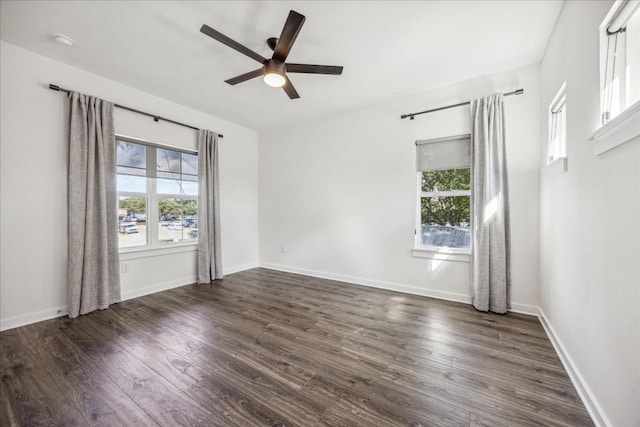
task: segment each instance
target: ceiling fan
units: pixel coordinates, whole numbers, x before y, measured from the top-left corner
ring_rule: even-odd
[[[306,18],[295,11],[291,10],[283,28],[280,38],[268,38],[267,43],[273,51],[272,57],[268,59],[217,31],[205,24],[200,28],[201,32],[251,58],[263,64],[261,68],[249,72],[226,80],[227,84],[234,85],[262,75],[266,84],[275,87],[282,87],[290,99],[296,99],[300,97],[286,73],[296,73],[342,75],[343,66],[335,66],[287,63],[285,62]]]

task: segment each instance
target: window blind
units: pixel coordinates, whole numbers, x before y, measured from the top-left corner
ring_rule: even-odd
[[[198,169],[197,155],[172,149],[160,148],[153,145],[142,144],[122,139],[117,139],[117,173],[123,175],[143,176],[144,177],[191,181],[198,182]]]
[[[421,140],[416,142],[416,167],[418,172],[425,171],[458,169],[469,168],[471,164],[471,151],[470,136],[467,134],[457,136],[427,140]]]

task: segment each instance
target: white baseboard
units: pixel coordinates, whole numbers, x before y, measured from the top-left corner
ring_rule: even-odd
[[[254,262],[252,263],[242,264],[242,265],[231,267],[224,267],[223,269],[223,273],[224,275],[231,274],[255,268],[258,268],[259,266],[258,262]]]
[[[0,319],[0,331],[11,329],[67,315],[68,311],[68,306],[61,306],[37,312],[6,319]],[[174,281],[166,282],[138,289],[122,292],[121,297],[121,301],[127,300],[178,287],[183,286],[197,282],[197,277],[194,276]],[[224,268],[225,274],[231,274],[249,269],[258,267],[258,263],[250,263],[242,265]]]
[[[196,283],[198,278],[195,276],[186,277],[186,278],[158,284],[146,287],[140,289],[136,289],[124,292],[121,293],[121,301],[125,301],[131,299],[155,293],[162,291],[167,290],[186,285]]]
[[[2,331],[43,321],[63,316],[68,314],[68,306],[61,306],[59,307],[53,308],[37,312],[6,319],[0,320],[0,331]]]
[[[162,283],[139,289],[122,293],[122,301],[147,295],[191,284],[198,282],[198,277],[195,275],[174,281]],[[228,267],[223,267],[224,274],[230,274],[258,267],[258,263],[248,263],[243,265]]]
[[[550,323],[543,310],[539,307],[538,312],[538,317],[563,365],[592,419],[594,423],[597,427],[610,427],[612,425],[581,374]]]
[[[415,287],[401,284],[373,280],[337,274],[329,273],[286,266],[270,263],[261,262],[259,267],[297,274],[325,279],[340,281],[348,283],[383,289],[395,291],[445,300],[470,304],[471,300],[468,295]]]
[[[25,315],[0,320],[0,331],[11,329],[67,315],[68,313],[68,306],[62,306]],[[197,282],[195,276],[175,281],[167,282],[139,289],[123,292],[121,295],[121,301],[123,301],[158,292]]]
[[[366,286],[434,298],[462,303],[471,304],[471,297],[468,295],[429,289],[421,288],[395,283],[378,281],[349,276],[304,269],[270,263],[260,263],[260,267],[281,271],[326,279],[339,281]],[[538,307],[524,304],[512,303],[511,312],[524,314],[538,316]]]
[[[191,284],[197,283],[198,279],[196,275],[175,281],[162,283],[155,285],[132,291],[124,292],[122,295],[122,301],[147,295]],[[231,267],[224,267],[223,270],[224,274],[230,274],[258,267],[258,263],[250,263]]]
[[[530,315],[538,317],[539,312],[539,308],[540,307],[531,305],[515,303],[511,303],[511,307],[509,311],[511,312],[523,314]]]

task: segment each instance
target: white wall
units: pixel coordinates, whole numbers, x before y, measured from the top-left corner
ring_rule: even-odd
[[[260,134],[260,265],[285,270],[469,302],[470,263],[466,262],[440,261],[412,257],[416,195],[415,140],[460,134],[470,130],[469,107],[463,107],[416,117],[414,121],[400,120],[401,114],[464,101],[496,92],[524,88],[524,95],[506,98],[507,153],[511,195],[513,250],[513,305],[516,310],[536,312],[538,297],[539,87],[539,67],[535,65],[396,98],[384,103],[329,117],[319,118],[312,123],[293,124],[288,128]]]
[[[556,175],[543,166],[541,178],[541,308],[557,339],[572,362],[576,377],[581,377],[590,406],[601,413],[594,416],[602,425],[625,426],[640,426],[640,137],[600,156],[595,155],[589,138],[599,125],[599,43],[598,28],[613,3],[609,1],[566,1],[541,65],[541,128],[547,130],[545,111],[562,83],[567,81],[567,116],[568,172]],[[546,148],[545,132],[541,132],[540,146]],[[542,166],[547,152],[543,148],[540,161]]]
[[[257,266],[258,260],[258,192],[257,174],[258,138],[256,132],[52,60],[0,41],[0,87],[1,193],[2,197],[1,222],[0,328],[4,329],[54,316],[59,311],[66,312],[66,233],[67,229],[66,184],[68,119],[66,98],[64,94],[46,89],[49,82],[197,126],[220,132],[225,136],[220,143],[220,176],[223,270],[227,273]],[[127,298],[195,281],[195,251],[143,258],[129,259],[130,272],[122,275],[122,295]],[[196,131],[163,122],[155,123],[151,118],[116,109],[115,120],[117,133],[195,150],[196,144]]]

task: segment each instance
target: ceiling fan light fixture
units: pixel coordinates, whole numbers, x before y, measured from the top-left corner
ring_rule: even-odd
[[[285,82],[285,78],[281,75],[276,73],[270,73],[264,75],[263,79],[266,84],[272,87],[280,87],[284,86]]]
[[[263,79],[266,84],[272,87],[281,87],[285,85],[286,81],[285,76],[285,72],[286,72],[284,63],[271,59],[265,62]]]

